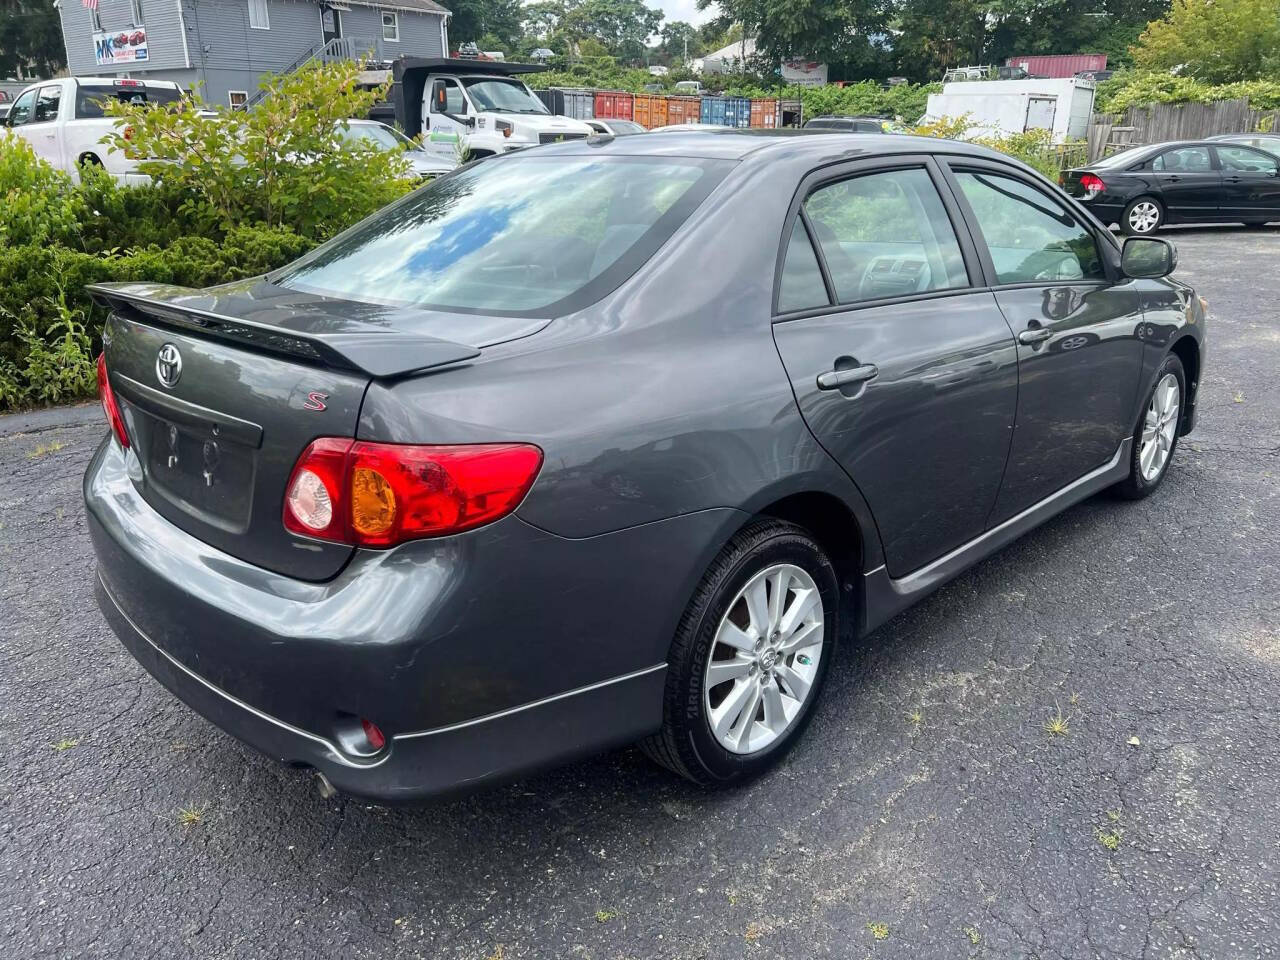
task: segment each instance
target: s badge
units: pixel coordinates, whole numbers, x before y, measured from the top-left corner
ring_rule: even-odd
[[[308,393],[307,397],[303,404],[304,409],[315,411],[323,411],[327,409],[327,394],[312,391]]]

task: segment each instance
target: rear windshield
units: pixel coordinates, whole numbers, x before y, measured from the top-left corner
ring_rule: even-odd
[[[100,118],[105,115],[104,104],[106,100],[113,99],[128,103],[165,105],[179,101],[182,95],[181,90],[175,87],[120,86],[113,84],[91,84],[81,83],[77,85],[76,118]]]
[[[592,303],[627,278],[660,247],[723,177],[733,163],[686,158],[539,156],[529,154],[486,160],[438,180],[372,216],[271,278],[287,287],[351,300],[472,312],[554,317]]]
[[[1144,159],[1150,148],[1146,145],[1127,148],[1104,158],[1094,162],[1091,166],[1097,168],[1111,168],[1127,166]]]
[[[345,125],[340,123],[335,126],[335,132],[339,140],[349,145],[367,148],[375,148],[385,150],[402,149],[406,146],[413,147],[414,143],[390,128],[380,124],[355,124]]]

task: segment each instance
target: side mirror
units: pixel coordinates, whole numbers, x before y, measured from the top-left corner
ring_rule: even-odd
[[[436,82],[434,89],[436,106],[438,111],[443,112],[447,104],[447,93],[444,83]]]
[[[1178,257],[1176,248],[1172,242],[1160,238],[1138,237],[1131,237],[1126,239],[1122,248],[1121,269],[1126,277],[1138,279],[1155,279],[1167,276],[1176,269]]]

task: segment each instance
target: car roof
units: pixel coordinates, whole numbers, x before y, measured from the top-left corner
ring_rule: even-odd
[[[685,131],[671,131],[659,137],[630,137],[619,140],[576,140],[536,148],[542,157],[554,152],[564,155],[596,155],[602,152],[623,155],[764,161],[782,154],[792,158],[808,158],[815,162],[907,153],[946,153],[1007,160],[1008,156],[987,148],[957,140],[879,133],[848,133],[830,130],[713,128],[701,130],[695,128]]]

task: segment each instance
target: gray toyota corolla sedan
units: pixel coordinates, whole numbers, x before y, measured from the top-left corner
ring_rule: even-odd
[[[867,633],[964,569],[1070,505],[1107,487],[1134,499],[1156,490],[1193,419],[1204,350],[1205,303],[1173,278],[1174,250],[1164,239],[1130,238],[1123,248],[1078,204],[1022,164],[957,142],[882,135],[762,136],[728,132],[591,139],[478,162],[417,191],[273,275],[204,290],[127,283],[92,288],[111,312],[98,376],[111,429],[84,478],[102,609],[131,654],[188,705],[267,755],[320,772],[323,785],[378,799],[410,799],[483,784],[633,740],[668,767],[704,785],[737,783],[777,762],[811,719],[840,635]]]

